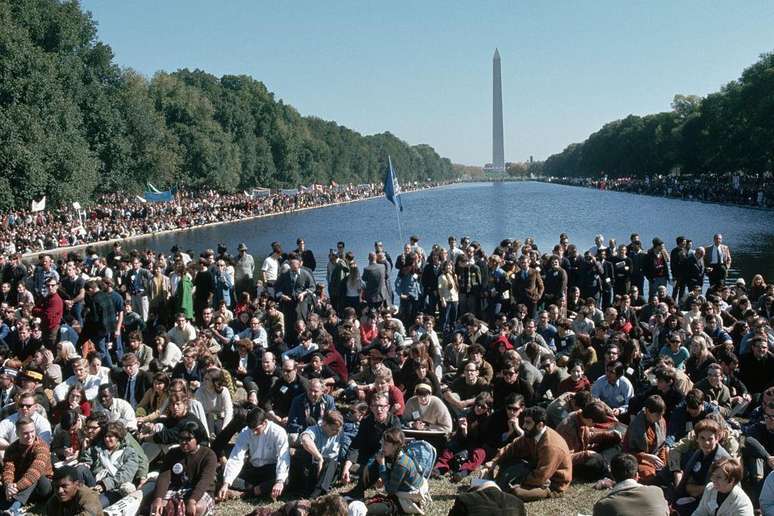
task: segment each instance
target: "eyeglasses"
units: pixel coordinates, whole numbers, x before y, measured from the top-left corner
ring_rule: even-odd
[[[466,374],[467,373],[474,372],[478,372],[478,370],[476,369],[465,369]]]
[[[22,408],[29,409],[34,407],[34,404],[20,404],[21,409]]]

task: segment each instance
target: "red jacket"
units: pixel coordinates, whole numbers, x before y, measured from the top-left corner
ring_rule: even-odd
[[[64,302],[57,292],[42,299],[33,310],[33,315],[39,316],[42,321],[42,326],[48,333],[55,331],[60,324],[64,313]]]

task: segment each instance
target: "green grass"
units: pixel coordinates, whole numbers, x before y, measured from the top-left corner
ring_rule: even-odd
[[[592,488],[592,484],[573,484],[563,497],[528,503],[526,506],[528,515],[575,516],[579,514],[591,514],[594,503],[604,495],[606,491],[597,491]],[[456,494],[462,489],[467,489],[470,481],[466,480],[459,484],[453,484],[446,479],[430,480],[430,490],[433,500],[433,504],[427,512],[427,516],[446,516],[453,505]],[[269,505],[276,509],[282,505],[282,501],[270,504],[258,499],[247,499],[243,500],[234,500],[216,505],[216,512],[220,515],[245,515],[251,512],[257,506]],[[367,491],[367,496],[371,495],[373,491]],[[347,488],[340,488],[342,492]]]

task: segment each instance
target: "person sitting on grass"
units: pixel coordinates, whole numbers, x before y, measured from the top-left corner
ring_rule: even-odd
[[[51,516],[69,516],[78,515],[103,516],[102,506],[99,499],[99,495],[92,489],[84,486],[80,479],[80,475],[75,467],[67,466],[57,470],[54,474],[54,496],[50,497],[46,505],[46,515]]]
[[[78,467],[85,484],[94,489],[98,493],[102,507],[106,507],[116,502],[124,496],[135,491],[135,487],[132,483],[139,468],[140,458],[134,448],[127,445],[125,439],[128,429],[120,422],[111,422],[106,425],[101,441],[94,443],[80,452],[79,461],[82,465]]]
[[[611,460],[610,467],[612,478],[615,483],[608,494],[593,505],[593,516],[666,516],[670,513],[668,505],[662,490],[655,486],[646,486],[639,483],[638,466],[638,459],[631,454],[623,453],[616,456]]]
[[[666,423],[663,417],[666,407],[662,398],[656,394],[647,398],[643,404],[643,408],[637,415],[633,417],[624,437],[623,447],[626,452],[631,453],[637,457],[639,464],[639,473],[640,481],[645,484],[651,483],[655,480],[657,473],[665,467],[667,458],[667,450],[665,445],[666,433]]]
[[[387,496],[377,495],[366,502],[368,509],[368,514],[378,516],[404,513],[409,514],[424,514],[424,509],[430,501],[428,484],[426,480],[421,474],[415,461],[404,451],[405,441],[405,435],[401,429],[392,428],[385,431],[382,440],[382,449],[376,454],[374,464],[370,466],[369,470],[375,469],[382,484]]]
[[[191,421],[184,423],[178,435],[180,446],[167,455],[156,484],[150,511],[151,516],[160,516],[175,491],[182,491],[187,516],[204,516],[214,509],[214,493],[218,463],[216,455],[210,448],[199,444],[207,438],[199,422]]]
[[[338,410],[333,410],[324,414],[320,423],[310,426],[300,434],[300,446],[296,451],[291,462],[291,477],[303,496],[308,496],[313,499],[329,492],[336,477],[341,441],[341,432],[344,425],[344,418]]]
[[[500,450],[491,462],[484,465],[487,473],[498,467],[499,471],[496,475],[496,481],[504,491],[512,493],[526,502],[559,496],[567,490],[572,479],[572,457],[566,442],[556,431],[546,426],[546,411],[541,407],[530,407],[524,410],[524,434]]]
[[[288,437],[285,429],[267,418],[266,412],[260,408],[255,408],[247,415],[247,426],[238,434],[236,442],[231,452],[223,473],[223,483],[218,493],[218,500],[224,500],[247,495],[260,496],[270,495],[275,501],[283,492],[288,478],[290,463]]]
[[[741,482],[743,475],[743,467],[738,459],[726,458],[715,462],[710,469],[710,478],[711,482],[706,485],[698,505],[692,516],[753,516],[754,511],[752,502],[741,486]]]
[[[21,507],[31,500],[45,500],[51,493],[52,487],[49,478],[53,475],[49,446],[38,436],[34,422],[27,416],[22,416],[16,422],[16,432],[19,438],[6,449],[2,473],[3,488],[0,503],[0,510],[7,511],[12,514],[21,512]]]

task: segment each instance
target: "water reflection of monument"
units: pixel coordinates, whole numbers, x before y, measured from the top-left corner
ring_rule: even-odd
[[[484,167],[484,171],[488,177],[495,178],[505,177],[504,143],[503,130],[502,86],[500,52],[496,49],[493,58],[493,130],[492,134],[493,140],[493,150],[492,163],[487,163]]]

